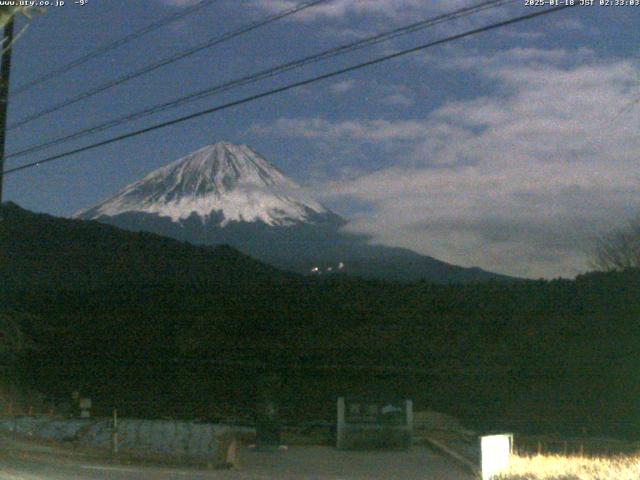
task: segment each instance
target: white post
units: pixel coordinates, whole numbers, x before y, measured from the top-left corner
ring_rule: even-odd
[[[339,449],[343,448],[343,437],[345,422],[345,402],[344,397],[339,397],[337,401],[337,424],[336,428],[337,442],[337,448]]]
[[[232,467],[238,467],[237,454],[237,440],[233,437],[230,442],[226,451],[226,462],[227,466]]]
[[[80,413],[80,417],[83,418],[90,418],[91,414],[92,402],[90,398],[80,398],[79,401]]]
[[[406,400],[405,404],[406,414],[406,418],[407,426],[412,433],[413,429],[413,404],[412,400]]]
[[[505,470],[509,467],[510,457],[513,446],[513,434],[501,434],[497,435],[491,435],[480,437],[481,451],[481,464],[482,480],[490,480],[496,475]]]
[[[112,451],[114,455],[117,455],[118,451],[118,430],[117,415],[117,411],[115,408],[113,411],[113,423],[112,444]]]
[[[408,432],[408,441],[407,448],[411,448],[413,441],[413,401],[409,399],[405,400],[406,420],[406,425]]]

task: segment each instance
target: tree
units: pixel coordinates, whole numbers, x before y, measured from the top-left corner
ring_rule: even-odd
[[[592,263],[595,268],[606,271],[617,270],[623,270],[631,268],[640,268],[640,214],[623,226],[597,238],[595,244],[592,254]]]

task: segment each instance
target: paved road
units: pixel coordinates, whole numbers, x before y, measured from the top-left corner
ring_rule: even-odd
[[[181,480],[188,479],[203,480],[207,479],[222,480],[264,480],[271,479],[294,480],[362,480],[366,479],[403,480],[472,480],[472,476],[444,457],[423,448],[416,447],[409,452],[345,452],[326,447],[293,447],[286,451],[262,452],[246,449],[239,451],[239,468],[232,470],[199,470],[191,469],[109,465],[69,457],[63,458],[39,454],[35,456],[20,450],[7,449],[0,456],[0,480],[79,480],[90,479],[129,480]]]

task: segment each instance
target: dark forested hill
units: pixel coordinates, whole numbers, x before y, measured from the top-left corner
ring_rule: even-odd
[[[213,403],[218,410],[235,411],[243,405],[250,409],[261,375],[276,373],[283,379],[279,390],[287,415],[327,415],[335,394],[388,394],[412,396],[418,408],[438,408],[487,427],[537,430],[562,429],[629,433],[640,427],[640,408],[636,400],[640,389],[640,271],[593,273],[569,280],[443,285],[425,283],[401,284],[367,281],[346,277],[311,278],[280,272],[226,247],[210,248],[196,247],[150,234],[128,232],[94,222],[61,219],[29,212],[7,203],[0,210],[0,312],[28,319],[22,327],[38,347],[28,360],[29,377],[37,387],[53,395],[66,395],[76,387],[94,398],[97,408],[118,407],[125,415],[211,416]]]
[[[64,219],[28,212],[11,203],[1,206],[0,235],[0,253],[2,260],[2,284],[18,287],[88,289],[119,285],[136,287],[156,285],[160,286],[164,283],[202,286],[210,284],[270,281],[277,281],[291,276],[251,259],[228,247],[197,247],[149,233],[132,233],[94,222]]]

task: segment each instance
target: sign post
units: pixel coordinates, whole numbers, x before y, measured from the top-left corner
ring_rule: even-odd
[[[339,397],[337,401],[337,422],[336,429],[337,441],[336,445],[338,449],[380,448],[399,449],[406,449],[411,448],[413,428],[413,404],[411,400],[350,398]]]
[[[513,448],[513,434],[498,434],[496,435],[489,435],[480,437],[481,455],[481,464],[482,480],[490,480],[496,475],[505,470],[509,467],[510,458]]]
[[[267,450],[277,449],[280,445],[281,437],[281,423],[279,409],[279,394],[281,381],[278,375],[272,374],[267,374],[261,378],[258,387],[257,426],[257,443],[260,448]]]
[[[113,422],[112,443],[112,451],[114,455],[117,455],[118,451],[118,430],[117,411],[115,408],[113,411]]]

